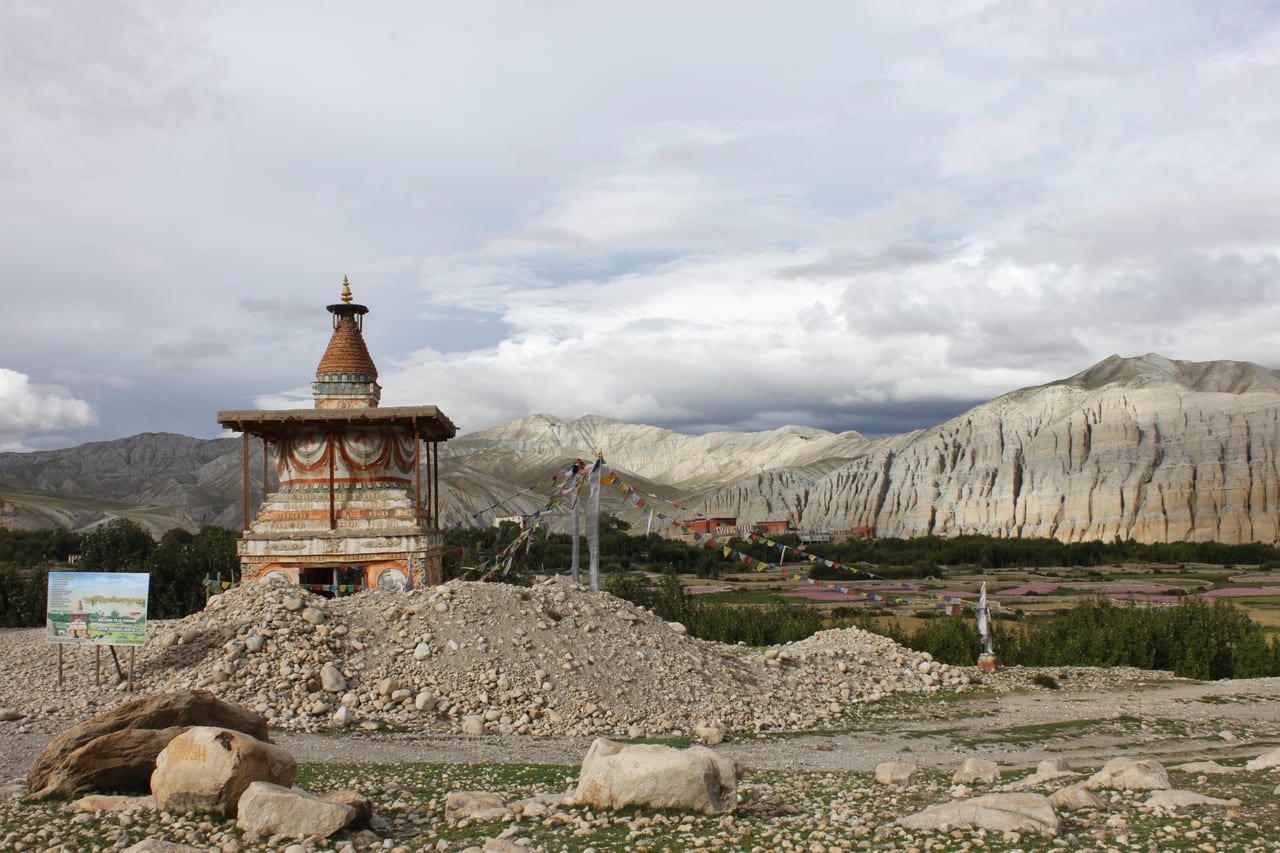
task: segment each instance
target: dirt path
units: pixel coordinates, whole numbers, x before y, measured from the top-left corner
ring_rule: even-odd
[[[1045,757],[1065,755],[1083,767],[1103,763],[1116,755],[1137,753],[1173,764],[1209,757],[1224,760],[1280,745],[1280,678],[1206,683],[1171,683],[1111,692],[1055,692],[913,698],[908,701],[870,706],[848,731],[782,736],[736,737],[716,748],[746,766],[763,769],[869,771],[882,761],[909,760],[924,766],[950,767],[979,752],[1006,767],[1033,769]],[[281,734],[279,741],[305,762],[497,762],[577,764],[589,746],[589,738],[508,738],[422,737],[408,734],[339,736]]]
[[[1096,766],[1117,755],[1150,757],[1171,764],[1206,758],[1223,761],[1257,754],[1280,744],[1280,678],[1201,683],[1171,682],[1113,691],[1052,691],[1029,693],[912,696],[868,706],[842,732],[736,737],[716,748],[750,768],[810,771],[870,771],[882,761],[907,760],[925,767],[950,768],[971,755],[983,755],[1006,767],[1031,769],[1046,756],[1066,756],[1081,768]],[[273,732],[273,738],[305,763],[477,762],[578,764],[589,745],[589,738],[423,736],[410,733],[354,733],[331,735]],[[1,728],[14,723],[0,723],[0,779],[22,775],[40,750],[57,732],[50,723],[23,734]]]

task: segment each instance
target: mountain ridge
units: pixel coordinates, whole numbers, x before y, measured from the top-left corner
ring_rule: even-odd
[[[744,524],[780,519],[813,530],[876,529],[880,536],[946,535],[1049,536],[1070,541],[1090,539],[1277,541],[1280,512],[1280,371],[1250,363],[1177,361],[1152,353],[1133,357],[1111,356],[1067,378],[1009,391],[933,427],[881,438],[794,425],[758,432],[718,432],[695,435],[593,415],[569,420],[541,413],[457,438],[441,446],[443,524],[488,523],[490,516],[528,514],[541,508],[546,490],[517,494],[599,451],[630,485],[712,515],[731,515]],[[209,522],[237,528],[242,524],[240,439],[198,439],[167,433],[146,434],[52,451],[0,454],[1,522],[35,527],[74,521],[84,527],[126,512],[119,504],[135,504],[131,518],[155,514],[157,525],[181,515],[193,526]],[[83,507],[50,509],[51,496],[114,502],[96,515]],[[260,444],[251,441],[250,481],[255,502],[262,495]],[[614,507],[624,518],[640,521],[640,510]],[[23,489],[42,493],[39,500],[22,500]]]

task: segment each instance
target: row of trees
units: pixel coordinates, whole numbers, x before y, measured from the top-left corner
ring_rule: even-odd
[[[203,578],[219,576],[232,580],[238,576],[239,563],[235,551],[236,531],[208,525],[194,533],[177,527],[165,532],[158,541],[144,528],[130,519],[117,519],[82,535],[65,531],[0,531],[0,627],[33,627],[45,624],[48,571],[58,563],[65,564],[71,555],[79,554],[78,570],[102,572],[150,572],[149,617],[159,619],[179,618],[200,609],[204,603]]]
[[[1211,542],[1140,543],[1133,540],[1094,541],[1069,543],[1047,538],[1000,538],[973,535],[948,538],[932,537],[867,539],[808,546],[806,551],[846,565],[862,563],[915,569],[925,576],[935,574],[940,566],[970,566],[983,569],[1060,566],[1089,567],[1134,562],[1173,563],[1202,563],[1220,565],[1261,565],[1268,568],[1280,568],[1280,548],[1259,543],[1233,545]],[[824,567],[815,567],[819,571],[833,571]]]
[[[769,537],[773,545],[736,537],[716,541],[762,564],[777,564],[783,560],[819,580],[853,579],[869,572],[888,578],[941,577],[946,566],[962,566],[970,570],[1056,566],[1091,567],[1127,563],[1201,563],[1217,565],[1259,565],[1267,569],[1280,568],[1280,548],[1259,543],[1232,545],[1213,542],[1138,543],[1132,540],[1097,541],[1069,543],[1043,538],[1013,539],[978,536],[865,539],[803,545],[795,533]],[[601,571],[606,573],[641,569],[653,572],[677,572],[713,579],[745,568],[739,557],[726,557],[721,547],[709,548],[699,542],[669,539],[656,534],[628,536],[625,523],[612,516],[604,516],[601,537]],[[445,532],[445,576],[454,577],[466,566],[482,567],[519,534],[517,525],[505,522],[500,528],[459,528]],[[515,556],[508,576],[518,578],[569,567],[572,536],[538,530]],[[809,561],[797,552],[801,551],[837,563],[839,567]],[[582,544],[582,562],[586,562],[586,547]]]
[[[1019,621],[1000,620],[995,625],[994,647],[1004,665],[1126,667],[1172,671],[1177,676],[1204,680],[1280,676],[1280,635],[1270,637],[1244,612],[1228,602],[1185,601],[1170,609],[1115,604],[1103,599],[1085,600],[1062,614]],[[655,583],[637,574],[611,576],[605,586],[611,593],[651,609],[664,619],[682,622],[691,634],[704,639],[757,646],[793,642],[824,628],[857,625],[953,665],[974,665],[983,649],[973,616],[943,616],[929,619],[913,631],[904,630],[891,618],[849,615],[847,607],[835,620],[809,605],[728,605],[684,594],[678,578],[670,575]]]
[[[992,644],[1002,664],[1033,666],[1124,666],[1171,671],[1177,676],[1204,680],[1280,676],[1280,635],[1269,636],[1247,614],[1227,601],[1188,600],[1169,608],[1115,604],[1102,598],[1082,601],[1067,612],[1023,621],[996,621]],[[905,631],[888,619],[861,619],[860,624],[916,650],[928,652],[938,660],[957,665],[972,665],[982,650],[973,617],[945,616],[928,620],[915,631]]]

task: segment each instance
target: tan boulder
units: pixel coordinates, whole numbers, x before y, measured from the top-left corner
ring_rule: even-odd
[[[1260,755],[1256,758],[1246,763],[1245,770],[1252,771],[1280,767],[1280,748],[1276,748]]]
[[[1043,760],[1038,764],[1037,769],[1033,774],[1013,783],[1009,787],[1015,789],[1033,788],[1067,777],[1080,775],[1072,770],[1069,760],[1061,757],[1056,757]]]
[[[1082,785],[1070,785],[1052,793],[1049,797],[1050,803],[1056,808],[1068,811],[1076,811],[1094,809],[1101,809],[1104,805],[1100,798]]]
[[[354,809],[356,813],[349,825],[362,826],[368,825],[374,817],[374,806],[372,800],[354,791],[344,789],[316,794],[320,799],[328,803],[345,805]]]
[[[243,830],[255,832],[263,836],[282,835],[295,838],[326,837],[342,829],[357,818],[356,809],[345,804],[328,802],[305,791],[263,781],[255,781],[248,786],[239,800],[237,827]]]
[[[44,787],[34,792],[34,798],[41,798],[52,795],[72,795],[85,792],[107,790],[140,792],[148,790],[150,777],[154,769],[156,756],[175,737],[187,730],[183,726],[161,729],[124,730],[109,732],[80,745],[65,755],[59,763],[43,775]]]
[[[1048,837],[1057,836],[1060,825],[1055,810],[1047,797],[1032,793],[1001,793],[963,800],[957,800],[929,807],[920,813],[899,818],[895,823],[909,829],[939,831],[950,831],[963,825],[994,832],[1031,832]]]
[[[447,794],[445,800],[445,820],[455,821],[465,819],[487,821],[500,819],[512,813],[504,798],[496,793],[473,791],[456,791]]]
[[[1083,783],[1088,789],[1151,790],[1166,790],[1172,788],[1166,770],[1160,762],[1152,760],[1136,759],[1122,757],[1111,760],[1100,770]]]
[[[999,769],[996,763],[985,759],[975,758],[969,758],[964,761],[961,766],[953,775],[952,781],[956,784],[992,784],[999,781],[1000,775]]]
[[[491,838],[485,840],[480,853],[533,853],[533,848],[518,843],[505,838]]]
[[[726,734],[726,729],[721,723],[715,722],[696,725],[694,728],[694,734],[704,745],[713,746],[720,744],[725,740]]]
[[[229,817],[237,815],[237,805],[244,791],[256,780],[287,786],[292,785],[297,763],[290,753],[279,747],[228,729],[209,727],[195,727],[173,740],[158,756],[150,784],[159,808],[164,811],[216,811]]]
[[[1237,799],[1224,799],[1211,797],[1187,790],[1172,789],[1157,791],[1146,800],[1144,805],[1152,810],[1165,814],[1176,812],[1188,806],[1214,806],[1237,807],[1241,805],[1241,801]]]
[[[1216,775],[1228,775],[1238,773],[1240,768],[1229,767],[1212,760],[1190,762],[1174,766],[1173,769],[1188,773]]]
[[[737,805],[737,765],[706,747],[696,746],[681,750],[662,745],[642,744],[628,745],[597,738],[592,744],[582,764],[578,785],[566,804],[615,809],[636,805],[652,808],[668,808],[712,814],[732,811]]]
[[[73,727],[52,740],[34,761],[28,773],[28,788],[36,798],[58,795],[70,796],[95,790],[136,791],[146,793],[158,753],[186,727],[196,725],[219,726],[247,733],[260,740],[268,740],[265,718],[219,699],[207,690],[192,690],[153,695],[127,703]]]
[[[901,787],[909,786],[916,782],[918,771],[917,764],[902,762],[883,762],[875,767],[875,778],[880,784]]]

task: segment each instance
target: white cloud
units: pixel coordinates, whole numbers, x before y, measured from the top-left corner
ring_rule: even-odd
[[[606,415],[688,428],[777,426],[781,419],[889,430],[912,427],[1018,385],[1064,377],[1114,352],[1280,363],[1280,166],[1273,155],[1280,140],[1280,24],[1269,5],[1241,0],[1093,0],[1072,4],[886,2],[862,4],[801,0],[784,8],[730,2],[434,6],[390,1],[364,13],[327,1],[299,9],[119,0],[108,6],[25,5],[0,11],[0,99],[9,122],[0,176],[13,203],[0,212],[0,244],[10,280],[24,285],[24,316],[0,341],[0,362],[91,396],[102,417],[94,438],[144,428],[209,433],[216,408],[310,404],[308,383],[329,333],[327,314],[345,272],[370,312],[366,329],[389,404],[435,402],[469,429],[536,412]]]
[[[74,398],[63,387],[31,384],[27,375],[0,367],[0,448],[7,450],[24,450],[28,448],[24,441],[30,434],[85,426],[97,420],[93,409],[87,402]]]

